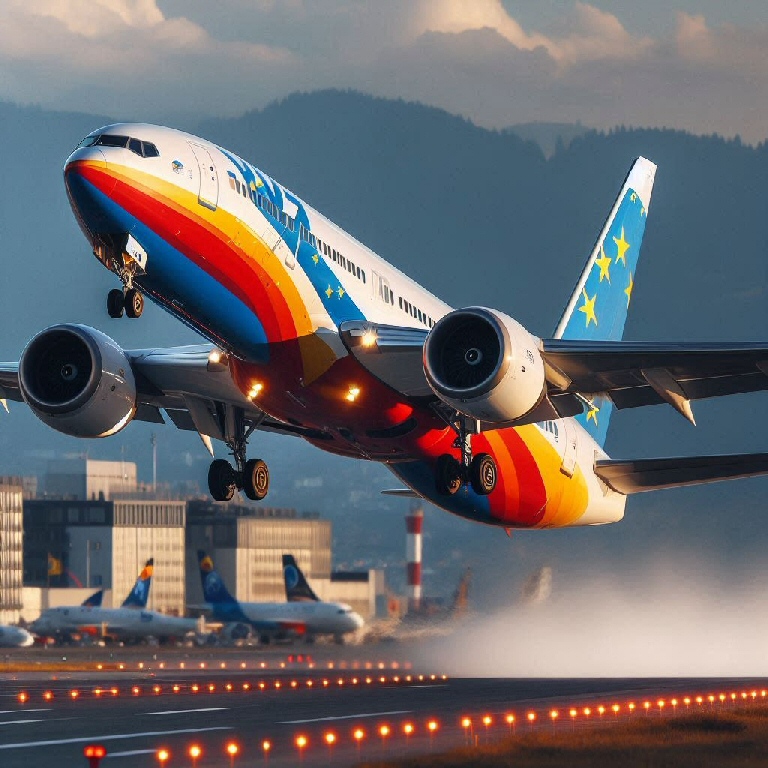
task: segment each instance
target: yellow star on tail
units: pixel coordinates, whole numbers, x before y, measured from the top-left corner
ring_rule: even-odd
[[[609,267],[612,262],[611,258],[607,256],[604,249],[604,245],[601,245],[601,257],[594,262],[599,266],[600,272],[600,282],[602,282],[603,278],[607,278],[608,282],[610,283]]]
[[[627,308],[629,306],[634,285],[632,273],[630,271],[629,278],[629,282],[627,288],[623,291],[627,296]]]
[[[626,251],[629,249],[630,245],[625,239],[625,230],[622,226],[620,238],[612,237],[618,249],[618,253],[616,259],[616,263],[620,260],[624,262],[624,266],[626,267]]]
[[[312,257],[312,259],[315,265],[317,265],[319,262],[319,255],[316,253],[314,253]]]
[[[597,320],[595,312],[595,304],[597,293],[590,299],[587,294],[585,289],[582,289],[583,298],[585,303],[577,309],[585,314],[586,318],[586,327],[589,327],[590,321],[593,321],[597,327]]]
[[[339,299],[341,299],[345,293],[344,289],[341,287],[339,287],[337,293],[338,291],[338,295]]]
[[[590,408],[587,413],[587,421],[593,420],[596,427],[598,424],[598,419],[599,407],[593,403],[592,403]]]
[[[334,294],[334,290],[329,285],[325,293],[326,293],[327,297],[330,299],[333,294]]]

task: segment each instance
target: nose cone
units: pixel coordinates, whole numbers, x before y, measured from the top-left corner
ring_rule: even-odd
[[[361,616],[354,611],[350,616],[353,631],[359,629],[363,627],[365,622]]]
[[[110,198],[117,180],[110,174],[105,154],[97,147],[83,147],[75,150],[66,161],[64,168],[64,180],[70,204],[81,228],[88,239],[93,241],[94,235],[107,231],[110,225],[106,214],[109,207]]]
[[[29,647],[33,645],[34,639],[31,633],[21,628],[20,633],[20,647]]]

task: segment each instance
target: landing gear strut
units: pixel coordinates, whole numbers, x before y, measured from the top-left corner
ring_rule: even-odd
[[[220,459],[214,460],[209,467],[208,483],[211,496],[217,501],[231,501],[236,490],[242,490],[249,499],[259,501],[266,497],[269,489],[269,471],[266,463],[260,459],[247,459],[247,441],[257,425],[246,426],[242,409],[234,408],[231,434],[227,435],[226,442],[231,451],[235,464],[234,468],[228,460]]]
[[[486,453],[479,453],[473,456],[471,445],[471,437],[473,433],[468,429],[468,418],[460,414],[455,414],[449,422],[458,435],[453,445],[461,451],[460,461],[450,454],[443,454],[438,457],[435,469],[435,482],[437,492],[441,495],[455,495],[463,485],[469,484],[477,495],[488,495],[495,489],[498,475],[496,463],[491,455]]]

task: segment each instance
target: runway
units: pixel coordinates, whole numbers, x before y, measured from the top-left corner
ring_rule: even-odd
[[[359,649],[329,650],[320,656],[291,660],[285,652],[257,658],[218,651],[220,659],[139,659],[140,654],[113,663],[124,668],[51,673],[4,674],[0,698],[0,764],[8,768],[33,764],[38,768],[84,765],[83,747],[100,742],[109,752],[104,764],[124,768],[161,764],[157,756],[161,748],[169,752],[168,766],[236,766],[352,765],[364,760],[438,751],[477,740],[483,741],[534,728],[583,728],[592,723],[631,717],[666,717],[691,708],[720,709],[756,699],[765,700],[768,680],[615,680],[454,679],[441,671],[411,669],[407,660],[380,659]],[[189,755],[194,744],[201,750],[196,760]],[[236,745],[237,754],[227,755],[227,745]]]

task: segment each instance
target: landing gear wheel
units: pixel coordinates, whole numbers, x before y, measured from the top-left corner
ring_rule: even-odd
[[[125,307],[126,315],[130,318],[137,318],[142,315],[144,307],[144,298],[140,291],[134,288],[130,288],[125,295]]]
[[[125,309],[125,297],[123,291],[120,289],[113,289],[108,292],[107,299],[107,310],[110,317],[116,319],[122,317]]]
[[[460,488],[462,484],[462,467],[459,461],[449,454],[442,454],[437,459],[435,471],[435,483],[438,494],[443,495],[454,495]]]
[[[208,474],[208,479],[209,491],[214,500],[219,501],[230,501],[234,495],[237,485],[235,471],[227,460],[217,459],[211,463]]]
[[[469,472],[469,477],[470,483],[474,491],[479,495],[488,495],[494,490],[497,480],[497,468],[493,457],[486,453],[480,453],[475,456],[470,463]]]
[[[266,463],[260,459],[251,459],[246,462],[243,474],[243,489],[247,497],[252,500],[259,501],[266,497],[269,489],[269,472]]]

